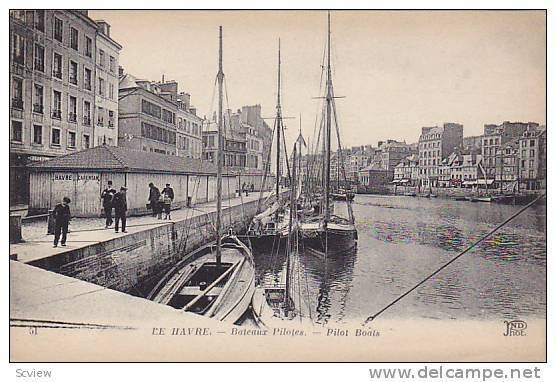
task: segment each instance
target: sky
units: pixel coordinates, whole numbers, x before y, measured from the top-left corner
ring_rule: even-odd
[[[541,11],[335,11],[331,13],[333,81],[336,95],[345,97],[336,100],[343,148],[366,144],[377,145],[377,141],[391,138],[409,143],[417,141],[422,126],[433,126],[448,122],[463,123],[465,136],[482,134],[484,124],[511,121],[534,121],[545,125],[546,63],[546,33],[545,14]],[[217,110],[213,94],[218,62],[218,26],[223,25],[224,72],[226,77],[228,107],[235,111],[243,105],[262,104],[263,118],[275,116],[277,85],[278,38],[281,42],[282,68],[282,101],[283,115],[296,118],[286,120],[286,140],[290,145],[297,135],[300,124],[305,138],[314,136],[315,117],[320,113],[321,79],[321,66],[326,38],[326,11],[98,11],[88,12],[94,20],[103,19],[111,25],[111,37],[123,46],[119,60],[125,71],[139,78],[153,80],[177,80],[181,91],[189,92],[200,116],[210,115]]]

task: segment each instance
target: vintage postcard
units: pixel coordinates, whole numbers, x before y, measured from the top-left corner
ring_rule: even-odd
[[[546,362],[547,339],[547,11],[539,10],[125,10],[11,9],[9,15],[9,207],[10,362],[86,361],[271,362]]]

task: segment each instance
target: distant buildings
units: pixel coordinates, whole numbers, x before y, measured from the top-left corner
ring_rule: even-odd
[[[10,17],[10,159],[10,205],[27,204],[29,199],[29,173],[27,169],[29,164],[88,148],[100,143],[98,137],[107,137],[107,144],[117,145],[117,84],[112,69],[117,68],[119,52],[122,47],[110,37],[110,26],[102,21],[96,22],[88,17],[87,11],[65,10],[10,10]],[[104,65],[100,59],[103,51]]]
[[[419,140],[419,174],[422,184],[426,186],[430,185],[435,186],[438,184],[439,172],[439,167],[443,159],[447,158],[456,148],[462,147],[463,143],[463,125],[455,123],[444,123],[443,126],[427,127],[423,127]]]

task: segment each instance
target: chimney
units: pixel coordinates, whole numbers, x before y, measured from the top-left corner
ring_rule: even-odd
[[[97,28],[101,33],[109,37],[110,37],[110,26],[106,21],[102,20],[96,20]]]
[[[118,68],[118,72],[119,78],[123,77],[125,73],[124,70],[124,68],[120,65]]]

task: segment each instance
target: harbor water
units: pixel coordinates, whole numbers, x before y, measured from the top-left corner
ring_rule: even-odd
[[[401,196],[357,195],[353,204],[359,238],[357,253],[338,259],[323,260],[309,255],[300,255],[295,284],[308,301],[314,322],[322,324],[330,324],[363,321],[418,283],[482,236],[494,228],[522,207],[496,204]],[[478,319],[492,320],[523,319],[529,317],[546,318],[546,205],[540,204],[529,208],[514,220],[380,315],[385,318]],[[260,280],[279,280],[284,268],[285,256],[267,253],[255,253],[257,275]],[[341,212],[346,203],[336,202],[336,213]]]

